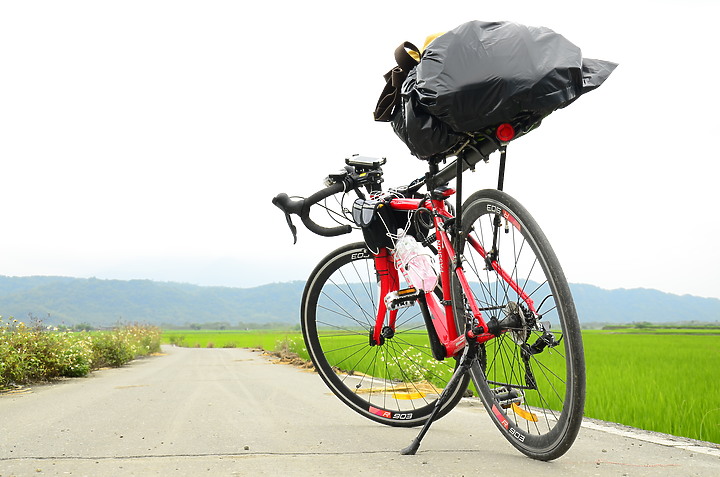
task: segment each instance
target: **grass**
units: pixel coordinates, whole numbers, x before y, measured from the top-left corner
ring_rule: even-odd
[[[720,443],[720,406],[716,370],[720,368],[720,334],[687,333],[687,330],[677,330],[675,334],[664,330],[660,333],[610,332],[592,331],[584,332],[587,378],[586,416],[649,430]]]
[[[222,331],[204,330],[165,330],[162,335],[162,343],[185,347],[208,348],[259,348],[271,351],[283,347],[288,348],[302,357],[309,360],[309,356],[305,348],[302,333],[298,331],[293,331],[253,330],[249,331],[227,330]]]
[[[120,366],[139,356],[159,351],[161,331],[157,328],[136,325],[119,327],[111,331],[87,332],[60,332],[43,326],[38,322],[31,326],[13,319],[5,321],[0,317],[0,390],[37,382],[44,382],[63,377],[77,377],[84,376],[95,369],[108,366],[115,367]]]

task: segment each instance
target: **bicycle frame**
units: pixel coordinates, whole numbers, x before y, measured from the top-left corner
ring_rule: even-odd
[[[324,188],[305,198],[280,193],[271,200],[283,212],[295,242],[298,234],[290,216],[295,214],[311,232],[328,238],[349,233],[358,227],[365,241],[350,243],[329,253],[312,271],[303,292],[300,314],[303,335],[311,360],[328,387],[343,403],[365,417],[385,425],[407,427],[423,425],[418,435],[400,454],[415,454],[433,421],[445,415],[459,403],[471,381],[495,425],[513,446],[535,460],[552,460],[564,454],[573,443],[581,426],[585,396],[585,366],[580,326],[569,285],[556,256],[536,221],[516,199],[503,192],[507,145],[512,135],[494,134],[492,129],[472,135],[448,156],[427,159],[428,172],[404,186],[382,190],[384,158],[353,156],[345,159],[345,169],[327,176]],[[497,188],[479,190],[463,201],[463,172],[484,161],[495,151],[500,151]],[[337,225],[326,226],[310,218],[311,208],[318,203]],[[427,246],[438,257],[438,278],[430,268],[421,246]],[[339,211],[320,202],[338,193]],[[349,209],[344,201],[347,193],[358,195]],[[538,124],[534,122],[518,128],[522,134]],[[415,305],[419,306],[405,316],[398,310]],[[512,124],[503,124],[499,129],[514,131]],[[421,312],[424,324],[417,323]]]
[[[495,338],[495,334],[489,332],[487,323],[475,300],[469,300],[470,311],[477,322],[477,329],[483,329],[479,334],[467,329],[463,335],[458,335],[455,323],[455,312],[452,302],[451,273],[455,273],[465,296],[473,296],[471,288],[449,236],[444,227],[445,220],[453,217],[446,207],[445,200],[425,199],[392,199],[389,204],[392,209],[402,211],[415,211],[422,207],[427,207],[431,210],[435,227],[440,273],[440,282],[442,293],[442,301],[434,291],[424,292],[425,302],[428,309],[434,330],[445,351],[444,357],[455,357],[466,347],[468,338],[476,341],[480,344]],[[375,266],[380,282],[380,297],[399,289],[400,279],[392,255],[388,249],[382,248],[374,258]],[[398,310],[388,310],[384,300],[380,300],[372,336],[373,343],[382,343],[383,333],[394,332]],[[490,265],[510,288],[515,291],[533,315],[537,315],[534,302],[497,261],[491,260]],[[468,242],[480,255],[483,259],[487,259],[488,253],[473,237],[468,237]],[[516,227],[520,226],[511,216],[503,211],[503,216]],[[448,189],[445,198],[455,194],[454,190]]]
[[[355,157],[346,159],[347,168],[326,178],[326,187],[306,198],[278,194],[272,202],[282,210],[295,240],[297,234],[290,215],[297,215],[312,233],[330,237],[348,233],[353,229],[337,217],[361,227],[365,241],[348,244],[328,254],[313,270],[303,292],[301,315],[303,334],[309,353],[323,380],[337,397],[363,416],[386,425],[409,427],[422,424],[421,432],[401,453],[414,455],[433,421],[445,415],[460,401],[471,378],[493,422],[513,446],[534,459],[549,460],[564,454],[574,440],[581,423],[585,389],[584,364],[580,328],[567,281],[539,226],[521,204],[503,191],[506,145],[483,141],[460,151],[454,161],[440,169],[441,159],[428,161],[429,171],[406,186],[382,191],[382,159]],[[483,147],[501,151],[497,190],[481,190],[462,201],[462,172],[489,158]],[[332,195],[354,191],[358,197],[349,210],[340,199],[340,213],[322,205],[338,225],[327,227],[310,219],[310,208]],[[400,241],[404,230],[438,256],[438,281],[426,265],[413,262],[415,254],[424,254],[410,239],[408,248]],[[418,303],[406,317],[400,310]],[[368,282],[377,282],[378,290],[367,289]],[[541,298],[536,306],[531,297]],[[424,323],[416,321],[421,312]],[[447,185],[455,178],[454,189]]]

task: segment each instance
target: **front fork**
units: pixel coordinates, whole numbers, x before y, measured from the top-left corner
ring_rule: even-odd
[[[443,261],[448,261],[447,249],[443,244],[439,244],[439,258],[441,262],[441,271],[440,281],[444,296],[440,297],[434,291],[428,292],[421,291],[416,303],[420,308],[427,330],[433,357],[438,360],[442,360],[447,357],[456,355],[465,345],[464,339],[459,338],[455,330],[454,319],[450,290],[450,281],[448,268],[442,266]],[[398,291],[400,286],[400,277],[391,252],[388,248],[383,248],[373,257],[380,290],[374,326],[370,331],[369,342],[371,346],[383,345],[386,339],[394,336],[398,310],[393,308],[389,310],[384,298],[390,293]]]
[[[374,257],[375,267],[379,283],[380,290],[374,327],[370,331],[369,341],[371,346],[380,346],[384,344],[385,340],[394,336],[397,318],[398,309],[389,310],[384,299],[389,293],[399,291],[400,278],[391,253],[387,248],[383,248]],[[449,353],[444,344],[455,338],[455,335],[450,336],[450,330],[454,331],[454,327],[447,327],[446,316],[453,320],[452,314],[446,315],[446,310],[451,307],[443,305],[434,292],[421,292],[417,299],[428,333],[432,353],[435,359],[441,360],[450,355],[454,355],[455,351]],[[448,299],[442,302],[450,303]]]
[[[387,248],[381,248],[378,253],[374,256],[375,268],[380,286],[379,302],[377,305],[377,313],[374,327],[371,331],[370,340],[370,346],[380,345],[384,344],[385,339],[393,334],[395,329],[397,314],[398,310],[391,310],[389,313],[388,322],[385,326],[385,319],[388,312],[384,298],[390,293],[399,289],[399,279],[398,272],[394,265],[393,259],[390,252]]]

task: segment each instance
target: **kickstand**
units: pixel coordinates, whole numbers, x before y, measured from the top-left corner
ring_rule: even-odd
[[[436,418],[439,411],[453,393],[461,381],[462,377],[470,370],[472,362],[475,358],[477,354],[477,341],[473,340],[468,340],[467,344],[461,356],[459,364],[448,383],[436,402],[431,414],[414,440],[405,448],[401,450],[401,455],[415,455],[420,446],[421,441]]]

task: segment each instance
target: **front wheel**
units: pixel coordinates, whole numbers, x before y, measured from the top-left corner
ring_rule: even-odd
[[[409,427],[424,424],[432,411],[436,401],[449,380],[458,362],[453,357],[438,361],[433,355],[419,304],[399,310],[394,329],[383,333],[384,338],[380,344],[371,339],[371,331],[374,327],[379,301],[385,298],[379,296],[379,278],[375,269],[374,257],[364,243],[354,243],[335,250],[322,260],[311,274],[304,290],[301,307],[301,323],[306,346],[318,373],[336,396],[353,410],[370,419],[387,425]],[[469,378],[465,376],[438,413],[443,416],[456,405],[467,388]]]
[[[530,457],[541,460],[551,460],[563,455],[573,443],[581,425],[585,396],[585,367],[580,327],[569,287],[558,261],[544,234],[525,208],[507,194],[496,190],[484,190],[470,196],[463,209],[462,224],[465,240],[461,250],[464,259],[463,268],[470,286],[470,297],[463,291],[456,276],[452,282],[458,327],[469,320],[471,327],[477,325],[468,305],[474,299],[485,321],[492,324],[495,337],[480,346],[477,359],[471,369],[473,380],[488,412],[496,425],[511,444]]]

